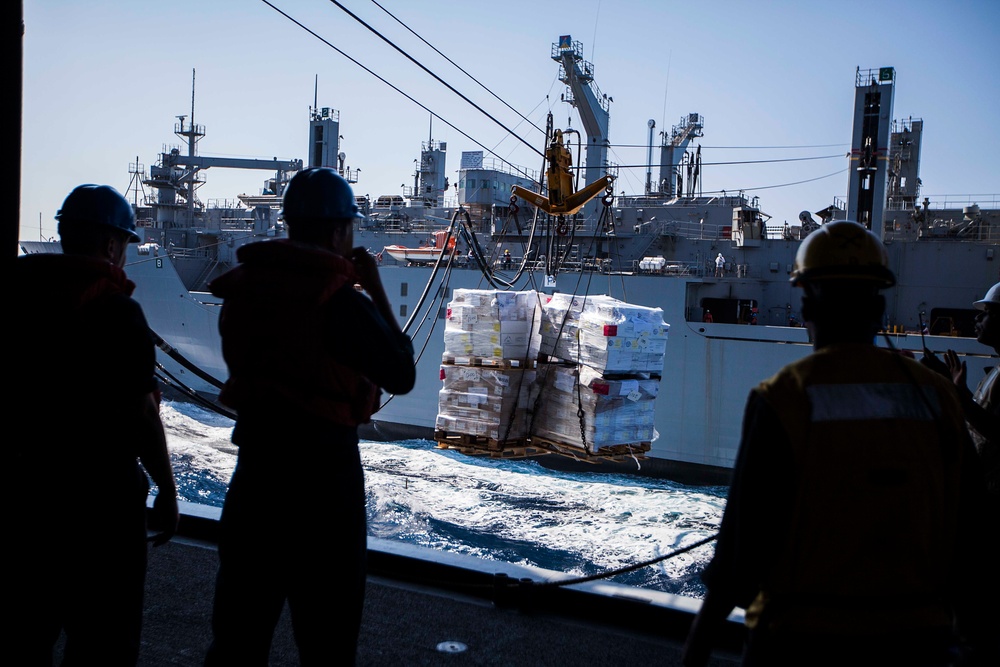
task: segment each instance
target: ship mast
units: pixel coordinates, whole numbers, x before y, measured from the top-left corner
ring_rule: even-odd
[[[205,134],[205,129],[195,123],[195,92],[196,70],[192,68],[192,85],[190,122],[185,126],[185,115],[177,116],[179,123],[175,128],[175,134],[186,139],[187,147],[188,168],[184,173],[181,179],[185,193],[187,214],[187,221],[195,220],[196,196],[196,190],[202,181],[199,177],[199,166],[196,159],[197,155],[197,143]]]
[[[856,90],[854,114],[854,132],[851,146],[847,217],[864,225],[879,237],[883,238],[883,225],[888,179],[890,131],[893,112],[893,99],[895,72],[893,67],[865,70],[856,70]]]

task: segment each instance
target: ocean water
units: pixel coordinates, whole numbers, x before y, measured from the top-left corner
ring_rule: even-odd
[[[669,481],[628,475],[549,471],[533,461],[497,460],[438,449],[434,441],[410,440],[390,443],[365,441],[360,444],[366,482],[370,536],[497,561],[525,564],[579,576],[594,576],[654,560],[717,533],[726,499],[727,487],[689,487]],[[184,500],[221,508],[236,459],[236,448],[230,441],[232,420],[192,404],[164,400],[161,411],[180,495]],[[705,592],[697,575],[713,555],[713,542],[684,553],[607,579],[614,582],[700,598]]]

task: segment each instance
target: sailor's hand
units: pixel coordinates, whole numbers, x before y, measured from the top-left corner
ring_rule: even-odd
[[[179,522],[179,513],[176,492],[166,493],[161,492],[155,496],[151,513],[149,517],[149,527],[155,533],[146,539],[155,547],[167,543],[176,533]]]
[[[960,392],[967,389],[967,366],[965,362],[960,360],[957,354],[954,350],[949,349],[944,354],[944,363],[946,364],[947,374]]]
[[[360,246],[353,249],[349,258],[354,266],[360,284],[365,290],[370,292],[372,287],[381,284],[378,269],[377,259],[365,248]]]

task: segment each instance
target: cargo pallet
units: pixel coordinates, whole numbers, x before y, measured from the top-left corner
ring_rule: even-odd
[[[463,454],[470,455],[487,456],[491,458],[506,459],[523,458],[544,455],[550,452],[535,447],[525,438],[512,438],[505,440],[500,440],[477,435],[436,431],[435,436],[438,448],[458,451]]]
[[[602,447],[595,453],[589,451],[580,446],[557,441],[533,435],[530,439],[532,444],[550,452],[573,458],[580,461],[595,463],[606,461],[621,461],[646,458],[645,454],[651,450],[651,442],[645,442],[611,445]]]
[[[651,448],[651,442],[612,445],[599,448],[597,453],[592,453],[579,446],[536,436],[525,438],[513,438],[502,441],[484,436],[436,431],[435,436],[438,448],[453,450],[468,455],[476,455],[507,459],[532,457],[548,454],[557,454],[585,462],[622,461],[634,459],[644,459]]]
[[[526,369],[535,368],[535,360],[514,359],[506,359],[491,357],[445,354],[442,358],[442,363],[447,365],[481,367],[485,368],[506,369]]]

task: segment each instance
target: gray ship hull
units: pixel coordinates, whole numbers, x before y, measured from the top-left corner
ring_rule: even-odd
[[[726,471],[733,466],[740,438],[743,407],[750,389],[785,365],[812,352],[806,328],[786,325],[790,313],[798,313],[798,290],[789,285],[787,275],[798,242],[769,239],[752,248],[736,249],[717,239],[672,239],[677,256],[709,256],[718,248],[744,265],[739,276],[622,273],[600,274],[563,273],[557,276],[555,286],[540,291],[576,293],[605,294],[636,305],[661,308],[670,328],[655,415],[656,436],[646,459],[616,464],[621,469],[639,472],[670,471]],[[923,312],[967,309],[998,277],[987,255],[998,250],[996,242],[940,243],[912,241],[889,244],[890,258],[898,276],[898,284],[886,293],[888,341],[880,336],[878,343],[921,356],[924,346],[939,354],[954,348],[968,364],[970,382],[977,382],[998,360],[972,337],[920,334]],[[217,324],[220,303],[212,294],[188,291],[178,276],[171,256],[160,248],[132,248],[126,269],[138,286],[134,295],[144,307],[151,328],[192,364],[222,382],[226,376]],[[425,306],[432,314],[418,313],[420,327],[410,326],[418,357],[417,386],[408,395],[388,397],[364,436],[377,439],[433,438],[441,385],[439,375],[443,352],[444,307],[456,288],[483,289],[481,272],[462,267],[447,273],[447,287],[431,289],[440,299]],[[434,268],[430,266],[382,266],[382,280],[403,325],[414,313]],[[702,322],[702,304],[711,299],[715,303],[758,303],[759,323]],[[218,394],[217,388],[161,350],[158,357],[167,373],[188,388],[204,395]],[[543,284],[540,272],[523,275],[518,290]],[[51,244],[23,244],[26,251],[52,251]],[[359,231],[359,244],[375,241],[374,233]],[[260,341],[262,353],[280,341]],[[769,322],[780,317],[784,325]]]

